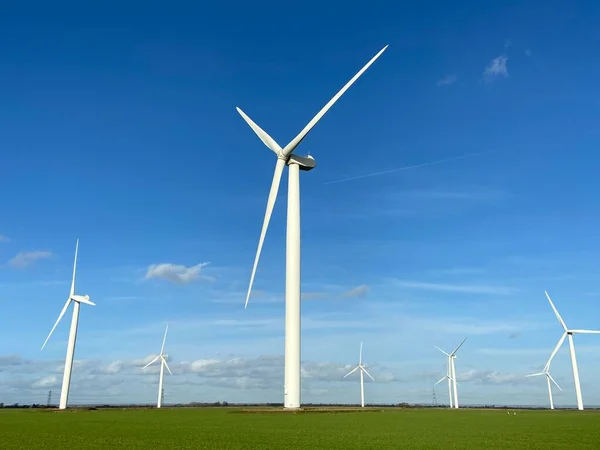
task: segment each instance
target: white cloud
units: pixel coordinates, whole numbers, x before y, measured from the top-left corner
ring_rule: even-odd
[[[186,284],[196,279],[200,279],[208,281],[214,281],[213,277],[202,275],[202,269],[210,264],[206,262],[187,267],[170,263],[153,264],[148,267],[145,279],[165,279],[176,284]]]
[[[457,381],[462,382],[472,382],[484,384],[504,384],[525,383],[529,381],[522,374],[502,373],[490,370],[470,370],[457,376]]]
[[[364,298],[367,294],[369,292],[369,288],[367,285],[363,284],[363,285],[358,286],[342,294],[342,297],[346,298],[350,298],[355,297]]]
[[[327,297],[327,294],[323,292],[307,292],[301,294],[301,299],[304,300],[311,300],[316,299],[323,298]]]
[[[394,284],[401,287],[438,291],[447,292],[457,292],[477,294],[508,295],[513,293],[514,289],[504,286],[483,285],[475,284],[465,284],[461,285],[436,283],[416,282],[399,280],[395,280]]]
[[[38,251],[30,251],[26,252],[22,251],[9,261],[9,265],[16,268],[23,268],[28,266],[34,263],[35,261],[48,258],[52,256],[52,253],[49,251],[45,251],[42,250]]]
[[[458,78],[457,76],[453,74],[449,74],[437,81],[437,87],[445,86],[446,85],[450,85],[454,84],[457,80]]]
[[[507,77],[509,76],[507,68],[507,56],[501,55],[491,61],[491,63],[485,68],[484,73],[484,80],[488,82],[498,77]]]
[[[59,384],[58,378],[54,375],[50,375],[42,378],[36,381],[32,384],[32,388],[36,389],[39,388],[44,388],[57,387]]]

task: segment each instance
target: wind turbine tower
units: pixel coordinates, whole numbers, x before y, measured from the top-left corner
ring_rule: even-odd
[[[164,350],[168,328],[168,323],[165,330],[165,331],[161,348],[160,354],[141,369],[143,370],[145,369],[154,363],[160,360],[160,371],[159,380],[158,395],[157,408],[161,408],[162,404],[164,389],[163,391],[164,369],[166,367],[168,371],[172,376],[172,373],[167,363],[168,355],[164,354]]]
[[[446,378],[448,378],[448,382],[450,395],[451,399],[451,403],[450,407],[459,408],[458,400],[457,387],[456,375],[455,364],[456,354],[459,349],[463,345],[467,338],[465,338],[453,352],[449,354],[440,348],[435,346],[439,351],[445,354],[448,358],[449,375],[436,383],[437,384],[442,381]],[[454,402],[452,406],[452,394]]]
[[[300,393],[301,355],[300,346],[301,342],[300,309],[301,287],[300,226],[300,192],[299,175],[300,171],[311,171],[317,164],[312,156],[302,157],[292,153],[317,123],[346,91],[375,61],[387,48],[387,44],[327,103],[296,137],[283,148],[268,134],[243,112],[240,108],[236,108],[238,112],[263,143],[274,152],[277,158],[254,262],[246,298],[245,306],[247,308],[263,244],[276,200],[281,178],[285,167],[289,167],[286,243],[286,280],[285,345],[284,408],[299,408],[301,404]]]
[[[66,312],[71,303],[73,303],[73,312],[69,336],[68,339],[63,378],[59,404],[59,409],[66,409],[68,400],[73,363],[78,327],[80,304],[83,303],[95,307],[95,303],[91,302],[89,295],[75,295],[75,280],[77,261],[79,240],[77,239],[76,245],[71,288],[69,296],[55,323],[41,348],[43,350],[58,324]]]
[[[374,381],[374,379],[368,372],[362,361],[362,356],[363,344],[361,341],[360,348],[359,357],[359,361],[358,365],[343,377],[343,379],[347,377],[358,370],[360,370],[360,385],[361,405],[364,409],[365,404],[364,399],[364,373],[368,376]]]
[[[564,331],[544,368],[543,372],[547,372],[553,358],[563,343],[566,337],[568,336],[571,361],[573,375],[576,394],[577,407],[580,411],[584,409],[581,390],[578,367],[575,350],[573,339],[573,334],[600,334],[600,331],[596,330],[570,329],[567,327],[547,292],[545,290],[545,294],[556,316]]]

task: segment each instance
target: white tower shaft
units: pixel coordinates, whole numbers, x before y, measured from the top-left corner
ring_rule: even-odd
[[[577,363],[575,350],[573,341],[573,337],[571,333],[569,333],[568,336],[571,360],[575,389],[576,393],[577,405],[578,410],[584,410],[583,403],[580,382]]]
[[[66,409],[68,401],[69,392],[72,369],[74,357],[76,338],[77,337],[78,321],[80,305],[78,301],[73,301],[74,306],[67,348],[62,385],[59,405],[59,409]]]
[[[360,373],[360,379],[361,397],[361,407],[365,408],[364,395],[364,374],[361,366]]]
[[[162,404],[163,385],[164,375],[164,362],[161,354],[159,382],[158,395],[157,408],[161,408]]]
[[[300,253],[301,249],[300,226],[300,204],[299,165],[291,162],[288,167],[289,172],[288,189],[287,223],[286,242],[286,299],[285,322],[285,355],[284,408],[300,408],[301,382],[300,378],[301,368],[301,322],[300,309],[301,288],[300,283],[301,278]]]
[[[457,387],[456,375],[455,366],[455,359],[453,356],[451,359],[452,376],[452,380],[454,393],[454,408],[459,408],[458,400]]]
[[[554,409],[551,384],[550,377],[546,375],[547,384],[548,390],[549,399],[550,403],[550,409]]]

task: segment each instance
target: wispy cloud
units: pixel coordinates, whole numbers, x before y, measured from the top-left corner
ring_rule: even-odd
[[[363,298],[366,296],[369,291],[369,287],[367,285],[363,284],[343,293],[342,296],[344,298],[358,297]]]
[[[52,256],[52,252],[40,250],[41,251],[22,251],[18,253],[15,257],[10,260],[8,264],[13,267],[18,268],[23,268],[29,266],[40,259],[44,259],[48,258]]]
[[[477,189],[463,190],[433,190],[409,191],[405,193],[406,196],[415,197],[420,199],[439,200],[443,200],[447,201],[451,200],[462,201],[483,201],[503,199],[509,197],[508,192],[501,190],[485,188],[475,188]]]
[[[0,243],[5,243],[10,242],[10,240],[7,236],[3,235],[0,234]]]
[[[525,55],[528,57],[532,56],[532,51],[530,49],[526,49],[525,51]]]
[[[337,180],[333,181],[326,182],[323,184],[333,184],[350,181],[371,177],[386,174],[418,168],[431,166],[449,162],[451,162],[468,158],[478,156],[495,152],[497,150],[487,150],[489,151],[476,152],[454,157],[447,158],[435,161],[412,165],[366,174],[356,176]]]
[[[509,295],[515,292],[513,288],[502,286],[471,284],[452,284],[434,283],[410,281],[398,280],[393,281],[397,286],[409,288],[447,292],[456,292],[478,294]]]
[[[504,384],[525,383],[529,382],[524,376],[523,374],[503,373],[491,370],[471,370],[457,375],[457,380],[461,382],[472,382],[484,384]]]
[[[302,300],[308,300],[321,299],[327,297],[327,293],[323,292],[305,292],[307,293],[302,293],[301,296]]]
[[[508,48],[512,45],[512,41],[509,39],[505,39],[504,48]]]
[[[169,263],[153,264],[148,267],[145,279],[164,279],[176,284],[186,284],[198,279],[209,281],[214,281],[214,277],[207,276],[202,273],[202,269],[210,264],[207,262],[188,267]]]
[[[428,272],[431,273],[449,275],[468,275],[481,274],[485,272],[484,268],[464,267],[454,267],[456,268],[438,269],[433,269]]]
[[[437,81],[436,85],[439,87],[453,84],[457,81],[458,77],[454,74],[449,74]]]
[[[508,77],[507,60],[508,59],[506,55],[501,55],[492,60],[489,65],[485,68],[483,76],[485,81],[489,82],[499,77]]]

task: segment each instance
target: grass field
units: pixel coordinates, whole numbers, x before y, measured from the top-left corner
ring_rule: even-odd
[[[25,450],[40,449],[106,449],[110,448],[143,449],[153,448],[178,449],[396,449],[552,449],[600,449],[600,412],[572,411],[518,411],[516,416],[501,410],[469,410],[393,409],[340,413],[326,412],[310,413],[244,412],[239,409],[230,408],[164,409],[159,410],[119,409],[58,411],[44,410],[0,410],[0,448]]]

